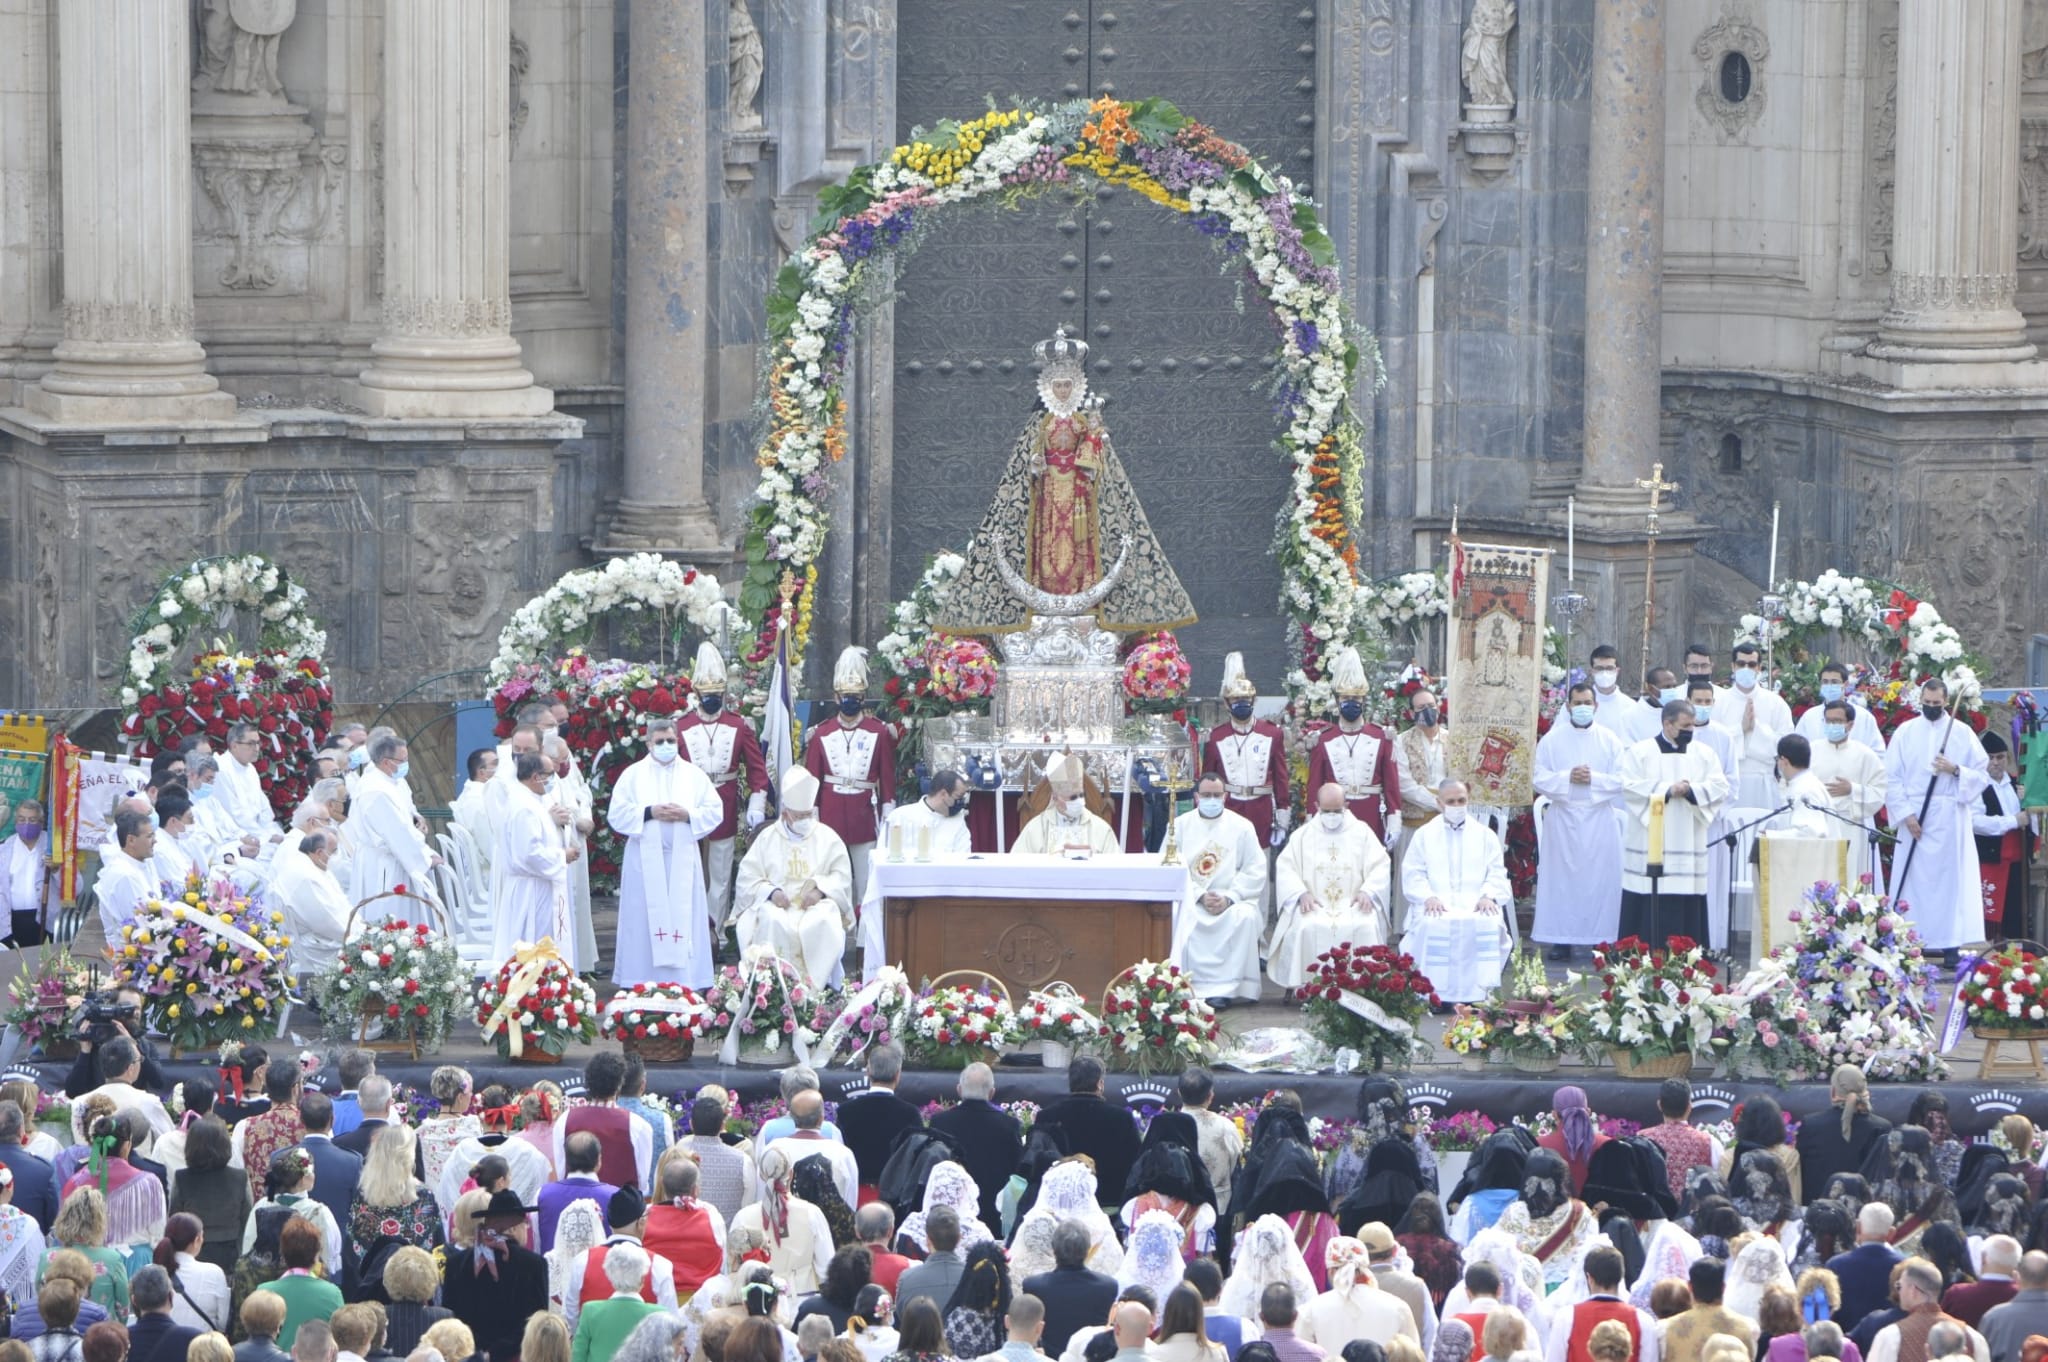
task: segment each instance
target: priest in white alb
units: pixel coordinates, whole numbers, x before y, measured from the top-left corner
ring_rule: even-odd
[[[1735,823],[1731,816],[1732,799],[1723,802],[1707,830],[1708,846],[1706,903],[1708,933],[1705,939],[1711,950],[1722,951],[1728,948],[1737,849],[1724,840]],[[1716,688],[1707,677],[1690,678],[1685,698],[1694,706],[1694,716],[1691,725],[1691,746],[1709,751],[1718,759],[1730,792],[1735,790],[1739,772],[1738,749],[1740,734],[1713,722]]]
[[[1825,726],[1832,720],[1826,710],[1837,702],[1842,703],[1847,714],[1847,738],[1864,746],[1881,756],[1886,744],[1878,724],[1868,708],[1855,703],[1848,685],[1848,670],[1845,664],[1831,660],[1820,666],[1818,688],[1820,702],[1798,716],[1794,731],[1806,737],[1817,750],[1824,737]]]
[[[501,963],[512,958],[519,946],[550,938],[563,959],[579,974],[594,968],[595,961],[579,955],[568,878],[569,865],[580,855],[580,848],[566,846],[547,802],[550,764],[544,756],[524,752],[514,758],[514,794],[508,802],[493,852],[492,903],[494,934],[491,959]]]
[[[1849,865],[1852,885],[1878,873],[1871,836],[1877,813],[1885,807],[1887,780],[1881,737],[1874,746],[1855,737],[1854,708],[1847,699],[1837,698],[1815,708],[1824,715],[1818,740],[1812,741],[1811,771],[1827,791],[1834,811],[1859,825],[1862,832],[1838,822],[1835,834],[1850,838]]]
[[[710,986],[714,969],[707,895],[698,840],[715,830],[724,810],[716,788],[700,770],[680,758],[676,723],[658,716],[646,722],[647,755],[622,772],[613,790],[607,816],[612,829],[627,841],[622,863],[613,981],[623,988],[642,982],[677,982],[699,989]]]
[[[563,848],[579,853],[569,858],[568,873],[569,902],[575,929],[575,957],[584,970],[594,969],[598,954],[592,913],[587,848],[595,823],[592,793],[565,739],[551,735],[543,740],[542,754],[549,762],[551,773],[543,799]]]
[[[285,929],[291,940],[290,959],[293,972],[301,976],[321,974],[335,967],[353,906],[331,868],[339,844],[334,831],[318,830],[306,833],[298,843],[297,854],[282,864],[270,884],[271,899],[285,916]]]
[[[819,780],[802,767],[791,767],[781,779],[779,820],[758,830],[737,872],[734,900],[736,938],[743,954],[757,944],[769,945],[782,958],[796,965],[815,987],[831,983],[840,968],[848,932],[854,921],[851,859],[843,839],[817,816]]]
[[[1788,704],[1781,696],[1763,686],[1758,644],[1744,640],[1734,646],[1731,656],[1733,667],[1730,687],[1715,692],[1713,721],[1734,735],[1738,770],[1736,787],[1731,793],[1733,808],[1754,808],[1760,813],[1776,807],[1777,739],[1794,731],[1795,724]]]
[[[1401,940],[1402,953],[1412,956],[1440,999],[1449,1002],[1478,1002],[1499,985],[1503,966],[1515,943],[1508,916],[1513,910],[1512,888],[1504,867],[1504,849],[1497,833],[1471,816],[1468,786],[1454,778],[1442,782],[1436,793],[1441,816],[1418,830],[1410,840],[1402,861],[1402,890],[1407,902],[1406,930]]]
[[[466,831],[475,847],[480,864],[477,869],[487,880],[490,872],[490,858],[497,839],[496,819],[490,804],[489,792],[500,762],[497,748],[488,746],[474,749],[466,760],[466,781],[450,808],[450,821]]]
[[[230,727],[225,751],[218,756],[217,797],[230,819],[241,832],[267,844],[281,839],[282,833],[268,797],[262,789],[261,777],[255,765],[262,755],[264,736],[254,723],[240,722]]]
[[[1958,947],[1985,939],[1983,893],[1972,817],[1990,780],[1987,758],[1974,731],[1948,708],[1950,696],[1941,678],[1929,678],[1920,690],[1921,714],[1902,723],[1893,733],[1886,754],[1888,823],[1900,834],[1892,859],[1889,894],[1895,906],[1906,912],[1926,947],[1953,955]]]
[[[1253,822],[1226,807],[1229,785],[1221,774],[1210,772],[1197,783],[1195,809],[1176,818],[1173,830],[1179,855],[1187,870],[1187,891],[1175,909],[1171,962],[1190,974],[1193,989],[1213,1005],[1227,1006],[1238,1000],[1257,1001],[1260,991],[1259,939],[1264,925],[1262,903],[1267,877],[1267,856]]]
[[[369,742],[369,765],[363,770],[348,819],[354,856],[351,893],[356,904],[399,887],[439,902],[431,871],[441,858],[428,850],[426,841],[411,817],[410,797],[400,784],[409,769],[407,744],[395,734],[384,733]],[[383,898],[362,908],[365,923],[410,916],[402,900]]]
[[[1707,855],[1710,826],[1729,797],[1729,784],[1717,754],[1694,742],[1692,703],[1676,700],[1664,705],[1661,733],[1629,747],[1620,764],[1625,803],[1621,933],[1660,948],[1675,934],[1700,942],[1707,939]]]
[[[1046,782],[1050,787],[1050,800],[1043,810],[1022,828],[1011,849],[1014,854],[1063,855],[1078,857],[1115,854],[1122,850],[1109,823],[1088,809],[1085,792],[1085,770],[1079,758],[1068,752],[1055,755],[1046,770]]]
[[[1597,695],[1589,681],[1571,685],[1564,710],[1537,744],[1532,784],[1549,801],[1543,812],[1532,940],[1552,947],[1551,959],[1568,959],[1573,946],[1594,946],[1615,940],[1619,929],[1622,838],[1620,763],[1626,745],[1610,728],[1597,724]]]
[[[1344,786],[1331,781],[1316,791],[1316,814],[1296,830],[1276,860],[1275,893],[1279,916],[1271,939],[1268,970],[1275,982],[1290,990],[1301,988],[1316,957],[1345,942],[1358,947],[1388,944],[1391,928],[1387,908],[1392,862],[1379,834],[1347,810]]]
[[[873,979],[886,960],[884,901],[875,867],[888,861],[963,859],[972,853],[971,836],[964,816],[971,793],[964,779],[957,771],[941,769],[930,776],[924,797],[897,807],[889,815],[876,856],[870,858],[860,906],[858,929],[864,978]]]

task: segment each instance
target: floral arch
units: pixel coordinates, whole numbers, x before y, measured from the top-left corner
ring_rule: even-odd
[[[830,513],[830,468],[846,451],[845,376],[855,325],[891,293],[892,265],[913,250],[934,212],[970,202],[1010,206],[1051,193],[1117,185],[1182,215],[1241,265],[1271,313],[1280,341],[1273,395],[1282,420],[1276,446],[1292,466],[1294,497],[1278,518],[1274,550],[1282,571],[1281,606],[1295,627],[1291,691],[1315,681],[1324,649],[1353,635],[1358,555],[1353,535],[1362,509],[1363,430],[1349,393],[1361,374],[1374,389],[1384,380],[1376,344],[1351,318],[1342,298],[1335,252],[1311,202],[1292,183],[1164,100],[1101,100],[998,107],[966,122],[944,121],[823,191],[811,235],[779,273],[767,300],[766,431],[757,455],[761,471],[745,543],[747,566],[739,603],[754,632],[744,662],[757,669],[770,659],[786,612],[793,649],[803,647]]]
[[[1818,669],[1848,645],[1865,653],[1869,663],[1852,667],[1852,684],[1860,700],[1874,712],[1885,732],[1915,712],[1917,682],[1939,676],[1962,709],[1973,712],[1982,709],[1982,661],[1933,605],[1899,585],[1879,579],[1845,575],[1831,568],[1815,579],[1784,582],[1775,587],[1783,611],[1769,618],[1753,613],[1740,617],[1736,637],[1772,648],[1783,679],[1780,687],[1796,706],[1818,701]]]

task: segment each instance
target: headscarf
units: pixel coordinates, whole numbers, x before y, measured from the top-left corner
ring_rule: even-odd
[[[1221,1313],[1254,1319],[1264,1287],[1281,1282],[1293,1288],[1297,1301],[1307,1301],[1317,1294],[1315,1282],[1286,1222],[1274,1214],[1256,1219],[1238,1238],[1235,1258],[1218,1304]]]
[[[1198,1157],[1176,1144],[1158,1144],[1142,1150],[1133,1166],[1124,1189],[1125,1200],[1132,1200],[1150,1191],[1192,1205],[1213,1204],[1213,1192]]]
[[[1200,1129],[1193,1117],[1184,1112],[1162,1111],[1153,1118],[1146,1132],[1139,1157],[1126,1184],[1123,1199],[1128,1200],[1148,1190],[1160,1191],[1184,1201],[1212,1206],[1220,1213],[1224,1208],[1218,1205],[1214,1188],[1201,1156]],[[1155,1161],[1150,1166],[1156,1177],[1158,1170],[1172,1166],[1180,1167],[1184,1186],[1181,1191],[1164,1185],[1138,1186],[1139,1170],[1147,1166],[1148,1155]],[[1185,1154],[1185,1160],[1174,1166],[1170,1156],[1175,1151]]]
[[[1143,1214],[1132,1232],[1116,1280],[1121,1288],[1139,1284],[1151,1290],[1155,1300],[1163,1304],[1167,1296],[1182,1279],[1185,1267],[1181,1252],[1185,1235],[1179,1221],[1166,1211],[1154,1210]]]
[[[1037,1205],[1063,1218],[1081,1218],[1091,1211],[1100,1212],[1097,1196],[1097,1178],[1091,1161],[1067,1159],[1056,1164],[1046,1172],[1041,1184]]]
[[[1687,1171],[1682,1217],[1691,1229],[1693,1225],[1702,1204],[1714,1199],[1731,1200],[1727,1183],[1709,1166],[1697,1165]]]
[[[1841,1098],[1841,1134],[1845,1142],[1852,1137],[1855,1116],[1859,1111],[1867,1114],[1870,1110],[1868,1079],[1861,1068],[1852,1064],[1842,1064],[1833,1071],[1830,1081],[1831,1093]]]
[[[1530,1148],[1526,1133],[1519,1127],[1507,1126],[1487,1137],[1474,1155],[1454,1194],[1454,1200],[1480,1190],[1519,1190]]]
[[[1686,1280],[1691,1265],[1704,1255],[1701,1242],[1677,1222],[1667,1220],[1659,1224],[1647,1247],[1644,1268],[1630,1294],[1631,1303],[1640,1309],[1648,1309],[1651,1294],[1658,1281],[1671,1277]],[[1467,1261],[1471,1261],[1468,1250]]]
[[[1059,1223],[1055,1216],[1028,1214],[1018,1228],[1011,1250],[1012,1274],[1020,1282],[1030,1277],[1054,1270],[1057,1266],[1052,1249],[1053,1234]]]
[[[1790,1181],[1782,1162],[1770,1151],[1753,1148],[1739,1158],[1735,1169],[1733,1202],[1736,1208],[1754,1228],[1761,1228],[1791,1219],[1796,1215]]]
[[[790,1187],[792,1172],[785,1151],[771,1147],[762,1155],[759,1166],[761,1215],[768,1245],[778,1248],[788,1232]]]
[[[1726,1309],[1746,1319],[1757,1319],[1765,1291],[1775,1286],[1794,1291],[1795,1283],[1785,1259],[1781,1243],[1774,1237],[1762,1234],[1745,1245],[1730,1264],[1726,1274],[1723,1304]]]
[[[1984,1235],[2004,1234],[2023,1239],[2028,1228],[2030,1200],[2024,1180],[2016,1174],[2001,1171],[1990,1178],[1979,1204],[1972,1228],[1973,1232]]]
[[[1945,1287],[1973,1280],[1972,1260],[1967,1243],[1958,1227],[1946,1220],[1929,1224],[1921,1236],[1920,1255],[1933,1264],[1942,1274]]]
[[[1399,1220],[1418,1195],[1427,1190],[1422,1181],[1422,1169],[1411,1138],[1396,1132],[1372,1145],[1360,1177],[1338,1207],[1337,1216],[1341,1232],[1355,1235],[1359,1227],[1372,1221],[1392,1224]]]
[[[1591,1153],[1597,1132],[1584,1090],[1574,1085],[1563,1085],[1555,1091],[1553,1106],[1560,1123],[1560,1130],[1567,1154],[1573,1163],[1582,1163]]]
[[[792,1195],[816,1207],[826,1216],[835,1249],[860,1241],[854,1225],[854,1215],[839,1192],[829,1160],[823,1154],[813,1154],[798,1160],[791,1175],[789,1189]]]
[[[1553,1214],[1572,1199],[1573,1194],[1570,1170],[1564,1159],[1551,1150],[1539,1148],[1526,1160],[1520,1198],[1533,1218],[1540,1220]]]
[[[1354,1137],[1363,1136],[1362,1142],[1367,1148],[1389,1137],[1407,1138],[1407,1114],[1404,1091],[1399,1081],[1382,1077],[1370,1077],[1362,1081],[1357,1097],[1358,1126]]]
[[[952,1207],[960,1217],[961,1231],[958,1251],[963,1254],[976,1244],[995,1237],[979,1219],[980,1191],[971,1174],[958,1162],[946,1160],[935,1165],[926,1179],[922,1209],[905,1218],[900,1233],[923,1250],[929,1251],[926,1217],[941,1205]],[[1093,1205],[1093,1177],[1090,1173],[1089,1205]],[[1042,1187],[1039,1199],[1043,1202],[1045,1193]]]
[[[1341,1296],[1348,1296],[1354,1287],[1361,1284],[1369,1286],[1373,1284],[1370,1268],[1370,1255],[1363,1243],[1354,1237],[1340,1236],[1330,1239],[1325,1250],[1325,1263],[1331,1290]]]
[[[1523,1252],[1512,1235],[1497,1228],[1490,1228],[1474,1235],[1464,1251],[1464,1262],[1468,1267],[1473,1263],[1483,1261],[1494,1266],[1502,1284],[1500,1298],[1504,1304],[1511,1305],[1533,1321],[1537,1317],[1543,1300],[1531,1283],[1531,1274],[1525,1271],[1525,1263],[1534,1266],[1533,1257]],[[1542,1274],[1539,1266],[1533,1274],[1540,1282]]]
[[[1473,1332],[1469,1324],[1455,1316],[1440,1320],[1429,1362],[1468,1362],[1477,1345]]]
[[[1282,1216],[1298,1212],[1316,1214],[1329,1212],[1329,1199],[1322,1181],[1319,1163],[1308,1147],[1284,1141],[1272,1148],[1265,1157],[1256,1192],[1243,1212],[1251,1220],[1267,1215]]]

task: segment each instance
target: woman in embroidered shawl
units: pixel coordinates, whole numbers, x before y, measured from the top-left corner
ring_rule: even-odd
[[[243,1234],[242,1249],[245,1256],[255,1248],[260,1222],[266,1209],[280,1207],[309,1222],[321,1233],[323,1244],[323,1261],[328,1281],[339,1281],[342,1269],[340,1228],[330,1210],[322,1203],[310,1197],[316,1174],[311,1158],[303,1148],[295,1146],[277,1150],[271,1156],[264,1175],[265,1196],[253,1206]]]
[[[66,1197],[83,1188],[95,1187],[106,1200],[105,1242],[119,1249],[135,1244],[152,1247],[162,1235],[167,1215],[165,1189],[155,1176],[134,1167],[129,1161],[134,1138],[124,1115],[95,1117],[88,1132],[89,1161],[64,1184],[61,1195]]]
[[[33,1298],[37,1266],[46,1246],[45,1237],[33,1217],[13,1205],[14,1179],[12,1170],[0,1164],[0,1287],[11,1301],[27,1301]]]
[[[798,1297],[816,1292],[834,1250],[830,1225],[819,1208],[795,1195],[791,1188],[792,1169],[784,1152],[770,1147],[760,1161],[761,1191],[759,1200],[738,1210],[728,1234],[744,1229],[758,1233],[768,1251],[768,1263]]]

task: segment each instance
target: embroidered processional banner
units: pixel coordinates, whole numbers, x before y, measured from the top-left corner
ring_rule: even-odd
[[[1532,776],[1542,687],[1548,558],[1547,550],[1465,543],[1452,539],[1451,618],[1445,698],[1449,722],[1447,768],[1469,784],[1472,804],[1524,808],[1533,802]]]

